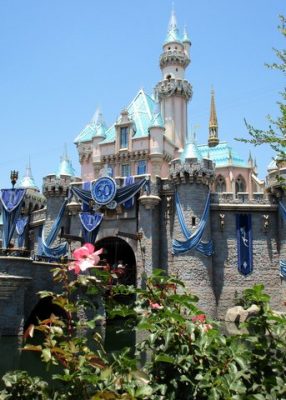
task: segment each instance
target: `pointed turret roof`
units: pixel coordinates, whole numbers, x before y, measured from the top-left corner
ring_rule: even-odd
[[[179,30],[177,26],[177,21],[175,12],[174,7],[174,5],[173,5],[169,22],[167,36],[165,40],[165,43],[174,42],[181,42],[181,40],[179,34]]]
[[[72,163],[67,153],[67,149],[65,145],[65,148],[63,156],[61,158],[58,170],[57,171],[56,176],[59,177],[62,175],[70,176],[74,177],[75,175],[75,171],[72,165]]]
[[[33,177],[31,167],[30,159],[29,158],[29,162],[26,168],[25,174],[21,180],[17,185],[18,188],[33,189],[37,191],[39,191],[39,189],[36,184]]]
[[[213,88],[211,91],[211,100],[210,117],[209,126],[212,127],[218,127],[217,118],[215,103],[215,97],[214,99],[215,94]]]
[[[92,118],[90,122],[86,126],[79,134],[74,141],[74,143],[78,143],[90,141],[95,137],[100,137],[104,139],[106,136],[107,127],[105,123],[103,115],[99,108],[98,107]]]
[[[191,43],[190,39],[188,34],[186,25],[185,24],[184,29],[182,41],[184,43]]]
[[[188,137],[187,142],[182,153],[180,157],[181,160],[184,161],[187,159],[194,159],[201,160],[202,158],[202,156],[199,150],[196,142],[195,133],[193,133],[195,132],[191,133],[190,137]]]
[[[252,155],[250,150],[249,152],[248,165],[251,167],[253,167],[253,160]]]
[[[159,127],[164,128],[164,124],[162,116],[160,112],[160,105],[157,101],[153,110],[153,114],[152,118],[150,122],[150,127]]]
[[[209,130],[209,134],[208,143],[210,147],[213,147],[219,144],[218,133],[218,126],[216,110],[215,103],[215,96],[213,88],[211,91],[211,104],[210,111]]]

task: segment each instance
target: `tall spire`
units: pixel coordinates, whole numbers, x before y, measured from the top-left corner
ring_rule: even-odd
[[[218,133],[218,125],[216,111],[215,102],[214,91],[212,88],[211,93],[211,106],[210,111],[209,130],[209,134],[208,143],[209,147],[214,147],[218,145],[219,144]]]
[[[185,42],[187,43],[191,43],[188,33],[186,24],[184,27],[182,42],[185,43]]]
[[[178,27],[177,26],[177,21],[174,7],[174,3],[172,3],[172,7],[171,16],[169,21],[168,30],[167,36],[165,41],[166,43],[171,42],[180,42],[179,31]]]
[[[249,152],[248,165],[248,166],[252,168],[254,166],[253,161],[252,155],[250,150]]]
[[[32,173],[30,157],[29,155],[29,159],[28,164],[26,167],[25,175],[23,177],[17,186],[18,188],[33,189],[37,191],[39,191],[39,190],[34,180]]]

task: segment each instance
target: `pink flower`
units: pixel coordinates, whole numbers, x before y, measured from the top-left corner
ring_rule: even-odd
[[[151,309],[158,310],[163,309],[163,306],[158,303],[154,303],[149,300],[149,302]]]
[[[213,328],[214,327],[210,324],[203,324],[202,327],[203,332],[207,332],[209,330]]]
[[[77,249],[73,252],[73,257],[77,260],[69,264],[69,270],[74,270],[75,273],[78,274],[82,271],[85,271],[89,268],[91,268],[95,266],[100,260],[99,254],[100,255],[103,251],[103,247],[99,250],[94,252],[95,249],[93,245],[89,243],[85,243],[84,246]]]
[[[192,322],[197,323],[195,322],[201,323],[205,323],[206,319],[206,315],[204,314],[199,314],[193,317],[192,318]]]

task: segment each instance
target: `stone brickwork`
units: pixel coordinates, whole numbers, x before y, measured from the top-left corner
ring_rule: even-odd
[[[31,283],[31,278],[19,276],[4,274],[0,274],[0,336],[2,335],[17,336],[22,334],[24,325],[24,298],[26,289]]]
[[[211,238],[214,244],[214,254],[210,257],[204,256],[195,249],[180,255],[172,255],[172,239],[185,240],[176,214],[174,196],[175,190],[178,190],[185,221],[189,230],[195,231],[202,216],[209,189],[208,182],[211,178],[211,174],[198,176],[189,167],[188,172],[181,170],[168,179],[158,179],[153,183],[149,194],[145,192],[137,199],[133,208],[127,210],[119,205],[116,210],[100,209],[105,215],[98,234],[97,241],[108,238],[117,238],[119,232],[124,234],[120,236],[131,248],[136,261],[136,281],[138,286],[144,284],[141,280],[143,272],[150,275],[155,268],[162,268],[167,272],[176,276],[183,281],[188,291],[200,297],[198,305],[203,311],[216,318],[223,319],[228,308],[234,305],[236,297],[240,296],[243,290],[252,286],[256,283],[262,283],[271,297],[272,306],[277,310],[283,310],[286,299],[286,284],[279,274],[279,259],[286,259],[286,224],[278,213],[277,199],[259,198],[258,202],[238,202],[236,198],[213,194],[211,200],[210,216],[202,240],[207,241]],[[3,256],[0,260],[0,285],[11,301],[7,302],[0,298],[0,321],[3,332],[17,334],[22,332],[23,324],[39,301],[37,294],[38,290],[57,290],[52,281],[51,269],[55,264],[33,261],[33,259]],[[247,276],[240,274],[237,267],[236,213],[251,214],[252,218],[253,244],[253,272]],[[45,225],[45,233],[48,234],[64,200],[64,195],[52,195],[47,198],[47,211]],[[67,208],[62,224],[65,233],[81,237],[81,226],[78,213]],[[29,236],[34,229],[34,245],[36,250],[38,236],[42,226],[36,220],[32,223]],[[10,294],[8,287],[16,291],[18,295]],[[7,281],[8,276],[14,277]],[[78,247],[77,241],[73,246]]]
[[[57,287],[53,284],[51,269],[55,267],[55,264],[35,262],[29,259],[18,257],[0,257],[0,290],[3,296],[0,295],[0,333],[8,335],[19,335],[23,333],[23,327],[25,322],[39,301],[39,296],[36,294],[41,290],[57,290]]]
[[[215,252],[213,257],[214,286],[216,297],[218,318],[223,320],[227,308],[234,304],[235,298],[241,295],[243,290],[252,286],[256,283],[261,283],[265,285],[266,291],[270,294],[273,307],[278,310],[282,310],[283,287],[279,273],[278,263],[279,259],[278,248],[277,212],[269,205],[269,209],[265,208],[259,211],[259,209],[253,210],[241,209],[237,207],[236,211],[232,211],[221,209],[212,210],[211,215],[212,237],[215,247]],[[237,262],[238,258],[237,251],[236,222],[236,213],[251,213],[252,217],[253,243],[253,272],[247,276],[240,274],[237,267]],[[265,231],[263,226],[264,222],[263,216],[267,213],[269,214],[269,229]],[[224,223],[223,230],[220,224],[220,214],[224,214]]]
[[[170,222],[170,229],[169,227],[170,236],[168,252],[168,269],[169,273],[174,274],[185,283],[188,290],[199,297],[199,307],[212,316],[216,317],[216,304],[213,286],[213,274],[212,257],[207,257],[202,255],[195,249],[180,255],[172,255],[172,239],[185,240],[174,208]],[[203,213],[209,189],[207,185],[202,183],[192,183],[186,182],[177,186],[179,196],[187,227],[194,232],[197,228],[199,222]],[[203,238],[204,241],[208,241],[211,237],[210,224],[208,221]]]

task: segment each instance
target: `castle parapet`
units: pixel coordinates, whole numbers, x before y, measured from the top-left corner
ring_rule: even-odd
[[[31,227],[33,227],[44,224],[45,222],[47,209],[45,208],[39,210],[31,212],[30,222],[29,222]]]
[[[208,185],[212,183],[214,179],[215,175],[215,165],[211,160],[207,159],[197,160],[199,159],[187,159],[183,161],[179,159],[176,159],[171,162],[170,171],[170,177],[179,183],[180,181],[184,182],[187,178],[190,183],[196,182],[201,183]]]

